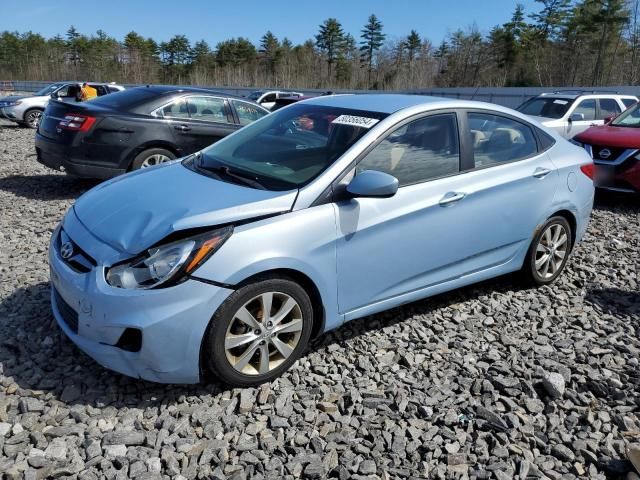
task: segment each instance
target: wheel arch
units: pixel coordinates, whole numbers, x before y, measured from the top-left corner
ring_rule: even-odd
[[[131,171],[132,164],[137,155],[138,155],[144,151],[155,148],[162,148],[167,150],[173,153],[178,159],[181,155],[181,154],[176,146],[170,142],[162,140],[152,140],[147,142],[140,145],[131,151],[127,158],[126,165],[123,166],[128,170],[126,171]]]
[[[565,209],[561,209],[552,214],[549,218],[557,216],[564,218],[568,222],[571,229],[571,247],[573,248],[576,239],[577,231],[577,220],[575,214],[569,210]]]
[[[37,106],[33,106],[27,108],[22,115],[22,122],[26,122],[26,117],[29,112],[33,111],[37,111],[44,112],[45,108],[46,107]]]
[[[314,318],[312,327],[311,338],[315,338],[324,332],[326,314],[322,298],[319,289],[313,280],[307,275],[301,271],[290,268],[275,268],[254,274],[246,278],[236,285],[236,289],[240,288],[245,285],[266,279],[273,278],[282,278],[291,280],[300,285],[308,294],[312,303]]]

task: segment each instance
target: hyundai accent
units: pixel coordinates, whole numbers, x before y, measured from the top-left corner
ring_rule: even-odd
[[[272,380],[301,356],[311,338],[351,320],[517,270],[536,285],[554,282],[565,266],[572,248],[584,235],[593,202],[593,163],[585,151],[514,111],[485,103],[404,95],[337,95],[305,100],[272,113],[191,156],[112,179],[88,191],[70,209],[53,234],[49,256],[51,271],[53,312],[61,329],[75,344],[105,367],[132,376],[160,382],[196,383],[209,372],[230,385],[246,386]]]

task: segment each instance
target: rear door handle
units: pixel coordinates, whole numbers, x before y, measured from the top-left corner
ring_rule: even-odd
[[[551,171],[552,170],[545,168],[541,167],[537,167],[533,173],[533,177],[538,178],[543,178],[548,175]]]
[[[457,202],[463,199],[466,195],[465,193],[461,192],[447,192],[442,198],[439,202],[440,207],[441,206],[446,206]]]
[[[179,130],[184,132],[187,131],[191,130],[191,128],[186,125],[176,125],[175,124],[174,129]]]

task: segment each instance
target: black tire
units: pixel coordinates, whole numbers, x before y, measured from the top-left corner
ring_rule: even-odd
[[[42,109],[34,108],[26,111],[24,115],[24,122],[21,122],[21,124],[29,128],[36,129],[41,119],[43,113]]]
[[[548,219],[537,232],[532,241],[527,253],[521,272],[526,282],[538,286],[547,285],[553,282],[561,274],[565,267],[573,246],[573,233],[570,225],[564,217],[559,216],[555,216]],[[552,232],[559,227],[562,228],[566,239],[566,250],[563,258],[557,260],[558,264],[553,273],[542,274],[536,266],[536,262],[543,259],[545,253],[538,250],[540,244],[542,249],[547,247],[540,242],[546,243],[543,237],[548,232]],[[547,250],[546,255],[551,255],[552,259],[556,260],[556,247],[552,250]],[[555,268],[552,265],[551,269]]]
[[[203,339],[202,358],[203,366],[211,373],[226,384],[237,387],[255,386],[274,379],[279,376],[291,366],[302,354],[307,347],[312,330],[313,322],[313,308],[309,296],[303,288],[292,280],[281,278],[264,278],[243,286],[233,293],[219,308],[213,317]],[[302,315],[302,330],[292,353],[281,361],[279,352],[269,341],[263,341],[262,345],[266,344],[266,349],[273,349],[274,362],[281,362],[264,374],[257,373],[257,369],[251,375],[238,371],[230,361],[225,345],[226,339],[230,329],[238,325],[238,320],[234,320],[236,313],[247,304],[249,309],[253,298],[268,292],[277,292],[276,295],[287,295],[297,302],[299,308],[295,311]],[[261,358],[259,349],[249,356],[258,364]],[[256,339],[249,342],[245,350],[250,350]],[[240,334],[250,334],[254,333],[250,328]],[[273,312],[278,306],[274,300]],[[236,351],[231,348],[230,353]]]
[[[134,159],[131,164],[130,171],[136,170],[152,165],[147,165],[152,157],[157,156],[161,156],[166,157],[167,161],[175,159],[176,155],[172,152],[166,149],[162,148],[150,148],[139,153]],[[162,161],[157,163],[163,163]]]

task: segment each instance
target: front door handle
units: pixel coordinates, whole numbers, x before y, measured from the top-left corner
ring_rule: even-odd
[[[457,202],[463,199],[466,195],[465,193],[461,192],[447,192],[442,198],[439,202],[440,207],[441,206],[445,206],[456,203]]]
[[[176,125],[175,124],[174,129],[179,130],[184,132],[187,131],[191,130],[191,128],[186,125]]]
[[[550,172],[551,174],[551,170],[546,168],[541,167],[537,167],[533,173],[533,177],[538,178],[542,178],[546,177]]]

